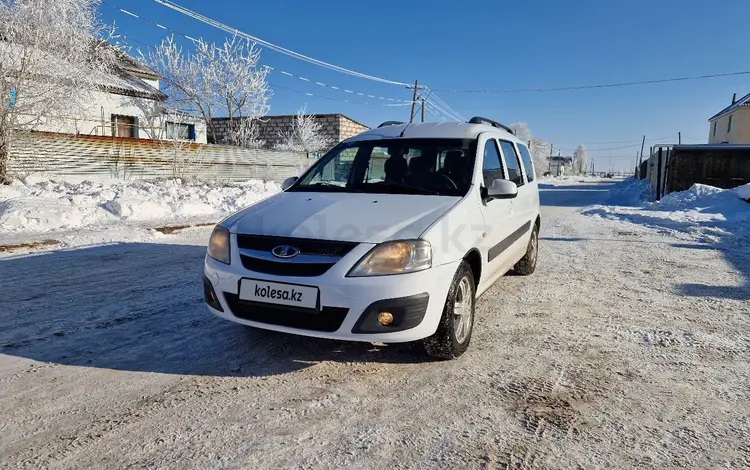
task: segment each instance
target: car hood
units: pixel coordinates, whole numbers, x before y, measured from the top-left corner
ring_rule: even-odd
[[[432,224],[461,198],[449,196],[336,193],[282,192],[247,208],[226,219],[222,224],[234,233],[358,242],[380,243],[388,240],[417,238]]]

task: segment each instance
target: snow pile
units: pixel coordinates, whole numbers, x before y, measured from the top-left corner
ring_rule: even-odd
[[[648,181],[626,180],[614,189],[607,200],[614,205],[596,205],[582,209],[583,214],[611,219],[626,220],[635,223],[659,227],[664,230],[686,234],[693,238],[701,238],[711,242],[730,234],[741,238],[750,237],[750,205],[746,200],[750,194],[750,184],[737,188],[727,190],[701,184],[694,184],[690,189],[669,194],[657,202],[645,202],[648,189]]]
[[[638,180],[631,177],[614,186],[609,192],[605,200],[605,202],[611,205],[626,206],[640,206],[647,200],[649,188],[649,184],[648,180]]]
[[[177,179],[127,182],[112,180],[74,182],[36,177],[28,177],[9,186],[0,186],[0,233],[46,232],[56,230],[115,224],[119,222],[173,222],[187,219],[204,218],[214,220],[252,204],[279,191],[279,186],[272,182],[252,181],[222,184],[208,183],[187,184]]]

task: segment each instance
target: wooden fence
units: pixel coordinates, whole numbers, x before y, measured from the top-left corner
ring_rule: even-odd
[[[750,183],[750,145],[740,145],[723,144],[713,145],[675,146],[670,153],[666,178],[666,192],[686,190],[696,183],[700,183],[726,189],[732,188]]]

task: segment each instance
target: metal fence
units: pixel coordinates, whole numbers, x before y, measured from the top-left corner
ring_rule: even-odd
[[[302,153],[261,149],[249,149],[230,146],[203,144],[183,141],[155,140],[83,135],[74,135],[40,132],[21,133],[15,140],[11,152],[11,171],[22,173],[42,172],[49,175],[86,177],[91,176],[103,176],[132,179],[167,177],[188,177],[198,179],[231,181],[253,179],[280,181],[290,176],[297,176],[314,161]]]

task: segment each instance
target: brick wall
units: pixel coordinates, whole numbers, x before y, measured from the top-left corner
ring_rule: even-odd
[[[319,114],[313,116],[320,125],[324,135],[336,143],[356,135],[369,129],[369,128],[341,114]],[[294,115],[284,115],[282,116],[266,116],[258,123],[259,129],[259,138],[266,141],[266,148],[273,148],[280,143],[279,134],[288,131],[293,125]],[[228,118],[214,118],[212,121],[217,143],[226,143],[228,131]]]

